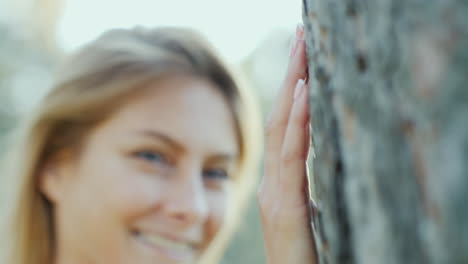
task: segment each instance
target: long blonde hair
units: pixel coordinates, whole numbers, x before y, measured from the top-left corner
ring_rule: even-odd
[[[9,257],[6,263],[15,264],[49,264],[53,262],[54,250],[54,228],[51,204],[38,189],[38,177],[44,163],[60,150],[71,147],[78,147],[91,129],[108,117],[133,93],[137,92],[145,83],[152,82],[169,75],[187,74],[204,78],[214,83],[220,90],[228,101],[236,121],[240,141],[241,159],[240,174],[236,181],[236,202],[229,212],[227,222],[202,258],[202,263],[213,263],[219,260],[238,221],[256,179],[261,140],[259,113],[249,93],[238,85],[226,67],[213,52],[208,44],[197,34],[187,29],[163,28],[149,30],[139,28],[130,30],[111,30],[67,59],[57,73],[57,78],[51,90],[29,120],[19,129],[22,131],[12,145],[16,153],[9,153],[10,157],[9,165],[16,165],[11,168],[10,174],[14,175],[12,185],[19,188],[10,190],[15,199],[6,201],[11,209],[8,230]]]

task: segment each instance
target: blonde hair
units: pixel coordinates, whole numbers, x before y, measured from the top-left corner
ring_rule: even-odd
[[[202,257],[202,263],[213,263],[219,260],[232,234],[256,179],[257,169],[261,146],[260,117],[250,94],[235,82],[231,74],[203,39],[195,33],[186,29],[171,28],[145,29],[140,28],[131,30],[115,30],[109,31],[68,59],[59,70],[53,88],[23,128],[18,141],[14,144],[16,160],[8,162],[19,166],[12,171],[16,179],[13,185],[20,188],[12,192],[17,198],[8,202],[14,204],[8,228],[11,233],[9,263],[14,264],[52,264],[54,253],[54,244],[52,207],[38,188],[38,176],[45,162],[61,149],[79,146],[91,129],[108,117],[132,94],[136,92],[147,83],[169,76],[187,74],[207,79],[215,84],[227,99],[235,118],[240,141],[241,157],[240,171],[235,183],[238,187],[236,193],[235,204],[228,213],[227,222]]]

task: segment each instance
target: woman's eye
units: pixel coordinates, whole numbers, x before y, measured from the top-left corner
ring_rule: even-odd
[[[152,162],[156,162],[167,163],[168,161],[164,154],[156,152],[148,151],[140,151],[142,152],[137,152],[136,155],[139,158]]]
[[[208,169],[203,171],[203,176],[209,179],[228,179],[229,177],[229,176],[226,170],[222,169]]]

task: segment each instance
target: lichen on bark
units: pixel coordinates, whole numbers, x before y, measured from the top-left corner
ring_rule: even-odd
[[[316,156],[314,163],[315,189],[320,210],[316,223],[320,262],[333,264],[354,263],[468,263],[468,209],[465,205],[468,195],[464,188],[468,182],[468,90],[468,2],[459,0],[437,1],[408,0],[404,1],[378,0],[304,0],[303,16],[306,29],[313,140]]]

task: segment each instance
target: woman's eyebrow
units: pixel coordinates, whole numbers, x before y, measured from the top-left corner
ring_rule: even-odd
[[[149,137],[156,140],[161,141],[166,144],[175,149],[180,151],[184,149],[183,145],[178,142],[178,141],[163,133],[158,131],[152,130],[142,130],[144,131],[140,131],[137,133],[145,137]]]
[[[229,162],[237,160],[238,156],[239,155],[233,154],[216,154],[211,156],[210,155],[210,160],[217,162]]]
[[[170,137],[170,136],[158,131],[152,130],[144,130],[136,132],[140,135],[161,141],[165,144],[177,150],[178,151],[182,151],[185,149],[183,145],[176,140]],[[209,156],[209,159],[215,162],[229,162],[236,161],[239,157],[238,153],[222,152],[220,152]]]

